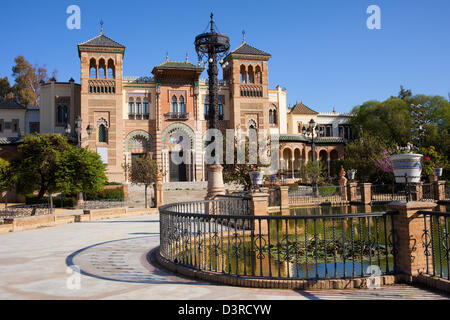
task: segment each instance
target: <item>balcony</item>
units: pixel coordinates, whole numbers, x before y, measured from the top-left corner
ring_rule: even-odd
[[[129,114],[128,118],[130,119],[128,120],[149,120],[149,114]]]
[[[165,114],[165,119],[169,121],[184,121],[189,120],[190,116],[190,113],[171,112],[170,112]]]

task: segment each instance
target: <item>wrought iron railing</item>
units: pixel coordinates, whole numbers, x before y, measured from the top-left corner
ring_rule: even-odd
[[[12,205],[7,207],[0,210],[0,218],[14,218],[34,216],[47,215],[51,214],[52,210],[48,204],[38,204],[36,205]]]
[[[340,204],[347,203],[347,199],[346,192],[345,188],[338,186],[322,186],[317,188],[315,192],[313,187],[309,187],[289,192],[289,205],[306,204],[324,204],[322,203]]]
[[[377,265],[381,274],[392,274],[395,267],[394,254],[392,213],[388,212],[315,216],[259,216],[237,214],[243,212],[240,202],[235,199],[218,199],[219,200],[172,204],[160,208],[161,245],[160,250],[161,256],[170,262],[192,269],[236,276],[244,276],[256,278],[285,279],[311,279],[368,277]],[[226,205],[227,201],[237,201],[233,206]],[[236,211],[232,207],[241,208]]]
[[[269,191],[269,207],[273,207],[280,206],[281,204],[281,193],[280,188],[270,188]]]
[[[404,184],[385,184],[381,185],[371,185],[371,202],[380,202],[401,201],[406,201],[406,190]]]
[[[432,212],[420,211],[419,214],[422,214],[424,218],[424,232],[422,238],[422,245],[426,259],[426,268],[425,272],[430,275],[450,280],[450,212]]]
[[[170,112],[165,114],[165,119],[168,120],[189,120],[190,114],[191,113],[181,112]]]
[[[422,184],[421,187],[421,196],[416,200],[429,201],[434,201],[434,187],[432,184],[428,183],[429,184]]]

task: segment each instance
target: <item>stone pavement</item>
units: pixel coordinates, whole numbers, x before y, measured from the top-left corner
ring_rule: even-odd
[[[334,299],[448,299],[445,296],[420,289],[403,286],[389,287],[374,291],[364,290],[336,291],[316,291],[270,290],[232,287],[207,283],[175,276],[148,263],[147,257],[150,250],[159,246],[159,215],[154,215],[74,224],[15,233],[0,235],[0,299],[186,299],[218,299],[222,300],[263,299],[275,300],[300,299],[305,300]],[[81,270],[81,275],[71,270]],[[80,277],[79,288],[75,285]]]

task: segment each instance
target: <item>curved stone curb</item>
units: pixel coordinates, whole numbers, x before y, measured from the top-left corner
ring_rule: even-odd
[[[154,256],[158,264],[162,267],[172,272],[180,274],[191,278],[233,286],[257,288],[280,289],[302,290],[313,289],[327,290],[334,289],[367,289],[367,278],[343,279],[300,280],[290,280],[268,279],[221,274],[212,272],[195,270],[184,266],[173,263],[161,256],[159,248],[156,248]],[[382,286],[394,285],[397,281],[397,277],[392,275],[383,275],[380,282]]]

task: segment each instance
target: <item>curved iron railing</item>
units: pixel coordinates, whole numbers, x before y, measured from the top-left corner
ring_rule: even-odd
[[[380,274],[392,274],[395,269],[392,212],[307,216],[282,216],[278,215],[266,216],[256,216],[250,215],[248,198],[229,198],[173,204],[160,207],[160,216],[161,240],[160,253],[162,257],[171,262],[192,269],[236,276],[277,279],[311,279],[368,277],[378,270]]]
[[[424,219],[424,231],[422,237],[422,245],[426,259],[426,268],[425,272],[430,275],[450,280],[450,212],[434,212],[420,211],[419,214],[422,214]]]

